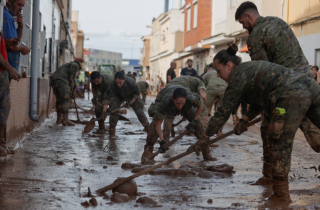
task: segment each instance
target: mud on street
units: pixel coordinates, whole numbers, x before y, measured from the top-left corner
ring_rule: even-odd
[[[83,209],[87,208],[92,209],[147,209],[151,207],[162,209],[242,209],[287,208],[289,206],[274,206],[266,201],[272,192],[272,185],[262,186],[252,184],[261,177],[262,160],[262,143],[259,130],[260,124],[252,127],[247,132],[240,136],[232,136],[217,143],[220,147],[211,147],[212,154],[218,161],[202,161],[202,157],[197,157],[194,153],[153,172],[135,179],[138,189],[138,195],[129,198],[118,195],[108,191],[104,197],[97,196],[95,191],[114,182],[119,177],[126,177],[142,170],[145,166],[140,166],[140,159],[147,136],[132,109],[128,109],[126,116],[131,122],[119,121],[115,139],[109,139],[108,134],[96,134],[97,127],[89,134],[82,135],[84,125],[78,124],[74,127],[64,127],[56,124],[55,114],[17,145],[15,154],[0,159],[0,209]],[[295,138],[291,170],[289,176],[291,198],[293,202],[288,208],[295,209],[320,209],[320,156],[312,150],[299,130]],[[186,151],[189,146],[196,142],[196,137],[186,136],[175,144],[165,153],[157,156],[155,164]],[[78,105],[88,111],[91,107],[91,102],[84,99],[77,99]],[[211,167],[227,163],[227,172],[220,172]],[[92,115],[79,110],[81,120],[90,120]],[[233,129],[231,118],[223,129],[224,133]],[[187,122],[175,127],[176,133],[182,133]],[[145,111],[154,99],[148,96]],[[75,109],[72,108],[70,118],[76,120]],[[178,122],[181,118],[176,118],[174,122]],[[108,126],[108,118],[105,125]]]

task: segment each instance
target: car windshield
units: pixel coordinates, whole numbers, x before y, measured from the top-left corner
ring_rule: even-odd
[[[108,65],[101,65],[100,68],[100,73],[105,73],[112,74],[113,72],[113,67]]]

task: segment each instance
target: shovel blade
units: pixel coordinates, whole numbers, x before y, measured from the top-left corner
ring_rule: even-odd
[[[95,126],[95,121],[93,117],[86,125],[84,129],[84,133],[88,133],[92,131]]]

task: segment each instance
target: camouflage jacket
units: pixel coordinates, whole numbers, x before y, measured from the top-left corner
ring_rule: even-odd
[[[131,100],[134,98],[138,99],[139,97],[140,99],[140,89],[139,87],[133,79],[132,77],[125,76],[125,81],[122,87],[120,88],[116,85],[114,80],[110,82],[110,83],[107,91],[105,95],[104,93],[103,104],[109,104],[113,97],[117,97],[122,99],[124,101]]]
[[[170,82],[166,84],[166,87],[174,86],[178,85],[190,90],[195,93],[199,93],[199,92],[202,88],[205,92],[206,90],[206,88],[204,83],[199,79],[195,77],[191,76],[181,76],[183,77],[178,77],[174,79]]]
[[[147,94],[147,91],[149,87],[149,84],[148,83],[144,81],[141,81],[136,84],[139,86],[139,87],[142,94]]]
[[[310,69],[309,64],[304,54],[296,37],[290,27],[286,22],[281,19],[277,17],[259,17],[256,22],[253,29],[248,38],[247,43],[248,48],[252,60],[262,60],[272,62],[301,73],[312,78],[314,77]]]
[[[110,83],[114,80],[114,77],[109,74],[105,74],[103,73],[101,74],[102,78],[102,83],[98,86],[96,85],[90,80],[91,81],[92,89],[100,92],[98,93],[103,96],[107,91]]]
[[[162,91],[162,95],[161,93],[159,98],[158,96],[156,100],[160,102],[158,106],[156,106],[156,110],[154,110],[154,116],[156,119],[163,120],[168,116],[174,116],[182,114],[187,110],[188,110],[193,107],[200,107],[203,103],[202,99],[198,94],[194,93],[187,89],[186,88],[187,94],[187,99],[185,104],[181,111],[177,110],[171,98],[175,89],[178,88],[182,88],[181,86],[175,85],[176,86],[165,87]]]
[[[210,71],[206,73],[202,76],[204,83],[205,84],[207,89],[209,90],[210,89],[215,89],[215,88],[217,85],[222,86],[227,86],[227,83],[223,80],[221,78],[217,77],[217,71],[213,70],[215,71]]]
[[[286,87],[296,81],[305,76],[279,65],[264,61],[253,61],[240,64],[233,69],[230,74],[229,81],[221,105],[216,113],[210,120],[206,133],[209,136],[216,134],[229,118],[232,111],[240,100],[250,104],[250,108],[245,114],[251,120],[259,114],[263,110],[268,112],[274,109],[274,105]]]
[[[79,72],[79,67],[77,63],[71,62],[72,63],[68,63],[61,66],[53,73],[51,77],[51,81],[56,80],[61,80],[65,82],[66,82],[67,85],[71,84],[75,77],[76,77],[78,70]]]

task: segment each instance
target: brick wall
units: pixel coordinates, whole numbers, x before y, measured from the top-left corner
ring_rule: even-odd
[[[29,109],[30,87],[30,78],[25,78],[18,81],[11,81],[10,90],[11,88],[11,108],[7,124],[7,142],[13,145],[23,139],[26,134],[39,126],[47,117],[47,106],[49,91],[49,85],[47,79],[38,79],[38,115],[40,115],[40,122],[37,123],[32,121],[29,117]],[[55,101],[53,91],[51,94],[49,105],[49,116],[53,111]]]
[[[184,33],[185,31],[184,41],[184,46],[185,48],[194,44],[198,43],[203,39],[211,36],[212,22],[212,0],[199,0],[197,1],[198,7],[198,11],[197,26],[198,27],[194,28],[194,7],[193,0],[186,0],[185,7],[185,26]],[[191,8],[191,24],[190,31],[187,31],[187,23],[188,25],[187,17],[188,13],[186,7],[186,6],[190,4],[191,5],[190,10]]]

